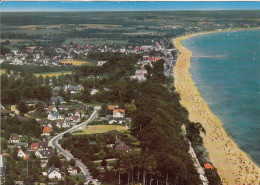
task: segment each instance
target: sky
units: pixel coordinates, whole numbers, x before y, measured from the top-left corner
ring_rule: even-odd
[[[164,11],[169,10],[177,10],[175,11],[182,10],[260,10],[260,2],[124,2],[126,1],[120,2],[59,2],[2,2],[0,5],[0,12],[30,12],[34,11],[38,12],[69,11],[145,11],[154,10],[158,11],[160,10]]]

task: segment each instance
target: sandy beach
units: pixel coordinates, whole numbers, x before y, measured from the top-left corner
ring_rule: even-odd
[[[260,169],[245,152],[241,150],[238,146],[227,133],[224,128],[222,123],[218,117],[212,112],[205,101],[201,96],[195,84],[189,71],[190,67],[190,59],[193,53],[187,49],[188,48],[183,47],[180,41],[203,33],[199,33],[197,34],[193,34],[176,38],[173,41],[175,46],[179,51],[178,59],[174,68],[174,84],[177,92],[180,93],[181,101],[182,106],[186,107],[189,113],[189,117],[190,121],[195,122],[200,122],[204,127],[206,131],[206,135],[203,135],[204,140],[204,144],[208,151],[210,159],[218,170],[218,172],[222,180],[223,184],[227,185],[245,185],[243,184],[260,185]]]

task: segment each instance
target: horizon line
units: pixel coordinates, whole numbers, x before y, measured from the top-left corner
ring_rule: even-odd
[[[185,11],[189,12],[194,11],[260,11],[260,9],[235,9],[237,10],[231,9],[212,9],[204,10],[206,9],[198,10],[199,9],[193,10],[187,10],[183,9],[185,10],[78,10],[80,11],[75,10],[69,11],[71,10],[64,10],[58,11],[60,10],[54,11],[53,10],[47,11],[49,10],[43,11],[3,11],[0,13],[37,13],[54,12],[52,13],[59,12],[123,12],[121,11],[128,12],[149,12],[153,11],[160,12],[176,12]]]

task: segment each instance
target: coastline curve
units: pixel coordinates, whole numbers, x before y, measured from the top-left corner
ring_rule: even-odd
[[[192,34],[176,38],[172,41],[179,52],[175,67],[174,68],[174,85],[177,91],[180,95],[181,100],[180,103],[189,111],[189,120],[193,122],[200,122],[206,130],[206,135],[203,135],[204,144],[209,153],[209,157],[217,169],[223,184],[260,184],[259,174],[260,176],[260,169],[246,153],[239,148],[239,147],[232,139],[225,130],[221,121],[211,110],[205,101],[201,96],[190,73],[190,59],[192,56],[192,52],[186,48],[181,43],[181,41],[192,37],[208,33],[214,33],[212,32],[207,32],[201,33]]]

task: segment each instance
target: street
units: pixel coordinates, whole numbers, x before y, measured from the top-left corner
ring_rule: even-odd
[[[90,122],[92,122],[96,117],[97,119],[98,114],[98,110],[97,108],[95,109],[94,107],[94,111],[91,115],[88,120],[77,125],[76,125],[68,130],[53,137],[49,142],[49,146],[57,150],[57,153],[61,154],[66,157],[66,158],[68,161],[74,158],[73,155],[68,152],[67,152],[59,145],[58,140],[62,138],[64,134],[69,133],[71,133],[77,130],[78,128],[83,127]],[[94,179],[93,180],[87,168],[80,160],[76,159],[75,161],[77,165],[81,170],[83,172],[84,176],[89,178],[90,180],[90,181],[94,182],[95,185],[96,183]]]

